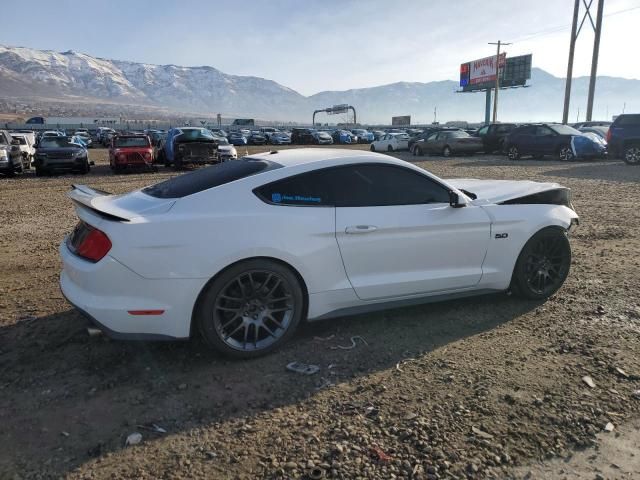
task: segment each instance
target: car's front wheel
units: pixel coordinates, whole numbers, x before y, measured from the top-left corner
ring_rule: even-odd
[[[549,227],[541,230],[531,237],[525,245],[518,258],[513,274],[511,286],[514,291],[524,297],[536,300],[546,299],[554,293],[561,287],[568,275],[571,261],[571,251],[566,232],[561,228]]]
[[[451,156],[451,149],[449,146],[445,146],[443,149],[442,154],[444,157],[448,157]]]
[[[388,145],[387,150],[389,152],[393,152],[393,147],[390,145]]]
[[[376,150],[375,144],[374,146],[373,143],[370,147],[370,151],[375,152]]]
[[[197,306],[195,317],[202,336],[209,345],[225,355],[237,358],[251,358],[265,354],[279,347],[291,336],[304,316],[304,294],[299,280],[289,268],[277,262],[264,259],[254,259],[238,263],[226,270],[205,287]]]
[[[509,159],[512,160],[517,160],[520,158],[520,154],[519,150],[516,146],[512,146],[508,148],[507,154]]]
[[[640,145],[634,145],[625,148],[623,157],[625,162],[629,165],[633,165],[635,166],[640,165]]]

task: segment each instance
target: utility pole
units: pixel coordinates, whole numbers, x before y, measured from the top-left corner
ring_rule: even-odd
[[[498,42],[489,42],[490,45],[497,45],[496,62],[496,77],[494,98],[493,113],[493,123],[497,123],[498,92],[500,87],[500,65],[499,67],[500,49],[501,45],[512,45],[509,43],[502,43],[499,39]]]
[[[597,16],[596,20],[594,44],[592,58],[591,73],[588,96],[586,120],[591,122],[592,118],[592,114],[596,79],[599,50],[603,13],[604,0],[598,0]]]
[[[586,10],[578,27],[578,19],[580,8],[580,0],[575,0],[570,43],[564,104],[563,113],[563,122],[565,125],[568,121],[572,79],[574,55],[576,41],[587,18],[595,33],[594,46],[592,58],[591,73],[586,120],[591,120],[596,77],[599,47],[604,4],[604,0],[598,0],[597,16],[595,24],[590,10],[594,0],[581,0]]]
[[[567,124],[568,122],[570,100],[572,81],[573,64],[576,40],[577,38],[577,26],[580,2],[580,0],[575,0],[574,10],[572,24],[567,73],[566,81],[562,124]]]

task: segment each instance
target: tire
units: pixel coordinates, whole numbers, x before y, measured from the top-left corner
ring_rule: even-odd
[[[512,146],[508,148],[507,153],[509,160],[517,160],[520,158],[520,154],[519,150],[516,146]]]
[[[90,171],[90,165],[88,159],[86,163],[85,163],[80,171],[81,174],[85,175],[89,173]]]
[[[534,300],[543,300],[554,294],[563,284],[569,273],[571,261],[571,251],[569,242],[565,231],[556,227],[549,227],[541,230],[531,237],[524,246],[519,256],[513,273],[511,285],[512,290],[522,297]]]
[[[372,144],[371,143],[370,150],[370,151],[375,152],[376,150],[375,146]]]
[[[44,169],[40,167],[36,166],[35,168],[35,172],[37,177],[41,177],[47,175],[48,172]]]
[[[416,148],[417,151],[417,155],[420,156],[424,156],[424,154],[423,150],[419,147]]]
[[[632,146],[625,147],[623,156],[624,162],[630,165],[636,166],[640,165],[640,145],[630,145]]]
[[[239,359],[254,358],[268,353],[278,348],[291,337],[304,316],[305,308],[305,294],[298,278],[287,266],[271,260],[263,259],[252,259],[235,264],[223,272],[205,287],[196,305],[194,319],[201,334],[207,344],[224,355]]]
[[[559,149],[558,154],[558,159],[561,161],[573,161],[575,158],[572,150],[570,146],[564,146]]]
[[[390,145],[388,145],[387,150],[389,152],[393,152],[393,147]]]
[[[451,153],[451,149],[449,146],[445,146],[442,151],[442,155],[445,157],[450,157],[452,152]]]

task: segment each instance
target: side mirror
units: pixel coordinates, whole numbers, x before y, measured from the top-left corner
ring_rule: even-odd
[[[451,207],[456,208],[460,208],[466,206],[466,202],[461,202],[458,194],[452,190],[450,191],[449,192],[449,203]]]

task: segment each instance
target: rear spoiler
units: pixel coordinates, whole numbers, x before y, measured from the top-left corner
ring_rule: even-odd
[[[67,195],[74,203],[87,209],[106,219],[116,221],[130,221],[132,217],[128,218],[121,215],[117,215],[111,212],[104,211],[104,210],[97,207],[96,201],[102,197],[111,196],[111,193],[101,190],[92,188],[85,185],[72,184],[72,190]]]

